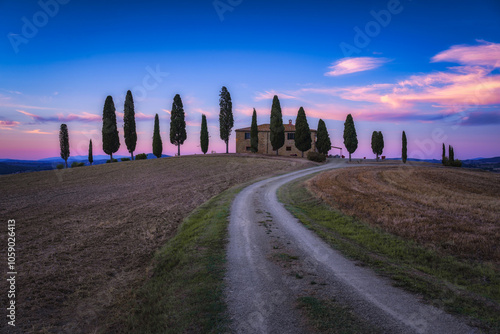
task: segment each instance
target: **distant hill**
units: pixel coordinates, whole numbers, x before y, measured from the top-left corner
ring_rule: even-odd
[[[473,168],[480,169],[497,172],[500,172],[500,157],[493,157],[491,158],[476,158],[472,159],[462,160],[462,166],[466,168]],[[442,160],[432,159],[413,159],[409,158],[408,161],[419,161],[432,163],[436,163],[440,164]],[[399,158],[389,158],[385,160],[402,160]]]
[[[4,159],[0,159],[0,175],[31,172],[50,170],[56,169],[58,164],[62,164],[65,162],[59,157],[53,157],[37,160],[26,160]],[[75,162],[83,162],[87,165],[89,165],[87,156],[76,156],[68,158],[68,166]],[[108,155],[95,155],[93,165],[105,164],[109,157]],[[129,156],[118,155],[113,157],[119,160],[122,158],[128,158]],[[147,155],[149,159],[155,159],[157,158],[151,153]],[[169,155],[162,155],[163,158],[170,157]]]

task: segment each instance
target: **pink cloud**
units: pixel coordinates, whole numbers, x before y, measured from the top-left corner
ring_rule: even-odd
[[[254,99],[256,101],[268,100],[272,100],[276,94],[280,99],[294,99],[297,97],[283,93],[279,93],[274,90],[270,90],[272,91],[267,91],[263,93],[262,92],[258,92]]]
[[[42,131],[39,129],[36,129],[32,130],[23,131],[24,133],[33,134],[37,134],[48,135],[55,134],[55,132],[46,132]]]
[[[42,116],[27,112],[23,110],[16,110],[20,113],[32,118],[34,121],[42,123],[49,122],[65,122],[78,121],[97,122],[102,120],[102,116],[86,112],[82,112],[81,114],[72,114],[66,115],[60,114],[53,116]]]
[[[353,73],[370,70],[377,68],[388,62],[392,61],[386,58],[364,57],[358,57],[356,58],[343,58],[333,63],[329,68],[331,71],[325,73],[325,76],[338,76]]]
[[[15,121],[4,120],[0,120],[0,129],[7,130],[12,130],[12,128],[16,127],[22,123]]]
[[[500,44],[479,40],[478,40],[481,44],[476,46],[464,45],[457,45],[453,46],[449,49],[439,53],[432,58],[432,62],[455,62],[464,65],[473,65],[486,66],[496,68],[500,67]]]

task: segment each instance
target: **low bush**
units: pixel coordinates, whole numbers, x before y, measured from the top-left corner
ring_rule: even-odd
[[[111,163],[114,162],[112,163],[117,162],[119,161],[116,159],[112,159],[112,162],[110,158],[110,160],[107,160],[106,163]]]
[[[135,158],[135,160],[146,160],[147,158],[147,154],[143,153],[141,154],[137,154]]]
[[[122,158],[119,160],[124,161],[129,161],[132,159],[128,158]]]
[[[322,162],[326,161],[326,155],[316,152],[308,152],[307,155],[307,159],[313,161],[318,162]]]
[[[64,168],[64,164],[59,164],[55,167],[58,169],[63,169]]]
[[[75,162],[77,161],[73,162],[71,165],[71,168],[80,167],[85,166],[85,163],[83,162]]]

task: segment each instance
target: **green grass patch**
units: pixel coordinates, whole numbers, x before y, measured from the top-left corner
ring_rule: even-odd
[[[344,215],[313,196],[303,185],[307,177],[288,184],[278,189],[278,197],[286,206],[305,226],[314,231],[327,242],[350,258],[362,262],[359,264],[369,266],[379,273],[392,278],[395,285],[424,296],[427,301],[452,313],[467,316],[473,325],[478,326],[487,332],[500,333],[500,273],[492,265],[458,259],[451,256],[445,256],[437,252],[373,227],[353,217]]]
[[[137,292],[129,317],[125,320],[125,332],[130,333],[216,333],[224,332],[227,326],[226,307],[223,296],[223,280],[225,272],[227,232],[228,218],[232,201],[242,187],[237,187],[229,190],[213,198],[198,208],[186,218],[175,236],[156,254],[155,261],[154,275]]]
[[[297,303],[298,303],[297,307],[303,311],[306,316],[309,326],[313,327],[315,330],[321,333],[343,333],[341,334],[357,333],[361,334],[368,333],[372,334],[381,333],[381,332],[356,315],[351,309],[338,303],[334,300],[321,300],[314,297],[307,296],[298,298]]]

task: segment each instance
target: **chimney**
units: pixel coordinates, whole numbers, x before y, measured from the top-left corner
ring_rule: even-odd
[[[289,125],[292,125],[292,121],[293,120],[289,119]]]

